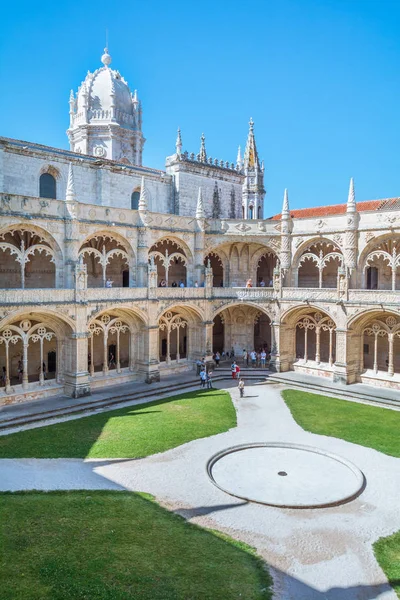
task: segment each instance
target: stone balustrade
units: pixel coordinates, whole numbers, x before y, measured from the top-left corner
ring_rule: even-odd
[[[218,287],[210,288],[210,295],[206,294],[206,287],[166,288],[141,288],[137,287],[129,288],[116,287],[112,288],[102,288],[90,288],[77,292],[73,289],[55,288],[43,289],[8,289],[0,290],[0,304],[72,303],[77,300],[86,302],[113,301],[129,301],[153,299],[189,300],[206,298],[213,299],[228,299],[253,302],[272,301],[278,297],[273,288],[259,287],[248,288],[236,287]],[[338,302],[338,296],[336,288],[287,288],[283,287],[280,299],[284,301]],[[349,290],[349,298],[344,302],[366,304],[400,304],[400,291],[382,290],[356,290]]]

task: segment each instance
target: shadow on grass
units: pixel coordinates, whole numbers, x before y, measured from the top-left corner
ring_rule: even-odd
[[[102,412],[69,420],[63,422],[0,436],[0,458],[138,458],[165,451],[192,440],[224,432],[236,425],[236,415],[228,393],[217,389],[189,392],[171,397]]]
[[[77,492],[67,492],[0,494],[1,523],[0,542],[5,555],[2,565],[2,597],[17,600],[65,600],[69,598],[92,598],[98,600],[182,600],[191,599],[236,600],[239,596],[250,600],[271,600],[271,579],[263,562],[251,548],[224,535],[186,522],[183,518],[160,507],[148,495],[123,492]]]

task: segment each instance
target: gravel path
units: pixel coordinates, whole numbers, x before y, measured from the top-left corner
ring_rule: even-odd
[[[0,461],[0,490],[107,489],[124,489],[150,492],[164,506],[201,525],[221,530],[254,546],[271,567],[274,578],[274,600],[393,600],[397,598],[376,561],[372,549],[373,542],[400,529],[400,513],[398,506],[400,483],[400,460],[344,441],[304,432],[294,421],[280,395],[281,386],[248,386],[246,399],[238,400],[237,389],[230,390],[238,413],[238,427],[224,434],[191,442],[170,451],[143,459],[92,460],[60,459],[56,460],[22,459],[4,459]],[[315,446],[350,460],[362,470],[367,480],[366,489],[357,499],[347,504],[331,508],[308,510],[281,509],[245,502],[221,492],[209,481],[204,466],[211,455],[227,447],[243,443],[260,442],[290,442]],[[332,475],[332,487],[336,481]]]

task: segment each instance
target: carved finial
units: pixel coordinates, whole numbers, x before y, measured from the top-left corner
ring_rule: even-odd
[[[204,205],[203,200],[202,193],[202,189],[203,188],[199,187],[198,198],[197,203],[196,214],[196,218],[199,219],[204,219],[205,217]]]
[[[144,177],[142,177],[141,184],[140,199],[139,197],[138,210],[141,211],[146,211],[148,208],[148,201],[147,194],[145,186],[145,181]]]
[[[76,200],[74,184],[73,172],[72,168],[72,164],[70,161],[69,165],[68,176],[66,194],[66,200],[71,202]]]
[[[347,202],[347,211],[350,212],[354,212],[356,209],[355,192],[354,185],[354,181],[352,177],[350,180],[348,199]]]
[[[138,102],[138,96],[136,88],[134,91],[133,98],[132,97],[134,103]]]
[[[282,210],[282,218],[288,218],[290,217],[290,213],[288,195],[288,190],[286,189],[285,188],[284,195]]]
[[[242,165],[241,148],[240,144],[238,147],[237,159],[236,160],[236,165],[238,169],[241,169]]]
[[[73,103],[74,101],[74,92],[71,88],[70,92],[69,103]]]
[[[253,131],[254,127],[254,122],[252,118],[253,117],[250,117],[249,126],[250,131]]]
[[[111,57],[108,52],[108,47],[104,48],[104,53],[101,58],[101,62],[102,62],[104,66],[108,67],[111,63],[112,61]]]
[[[199,160],[201,162],[207,162],[207,157],[205,145],[205,139],[204,132],[201,137],[201,144]]]
[[[182,144],[181,131],[179,127],[178,128],[177,132],[176,147],[176,153],[179,157],[181,154]]]

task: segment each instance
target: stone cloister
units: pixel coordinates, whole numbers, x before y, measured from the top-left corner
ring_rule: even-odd
[[[172,373],[193,369],[196,360],[204,356],[210,365],[214,351],[234,351],[239,360],[243,350],[267,348],[270,355],[270,371],[290,370],[327,377],[344,383],[362,382],[400,388],[400,292],[399,288],[400,214],[361,210],[354,212],[352,195],[340,214],[318,219],[291,216],[286,195],[281,216],[263,220],[207,219],[199,208],[195,217],[154,213],[143,208],[143,181],[138,210],[118,209],[80,204],[73,198],[67,201],[0,195],[0,369],[2,376],[1,402],[17,402],[61,392],[76,396],[85,395],[95,388],[138,380],[152,382]],[[26,218],[28,202],[31,218]],[[245,287],[250,278],[253,287]]]

